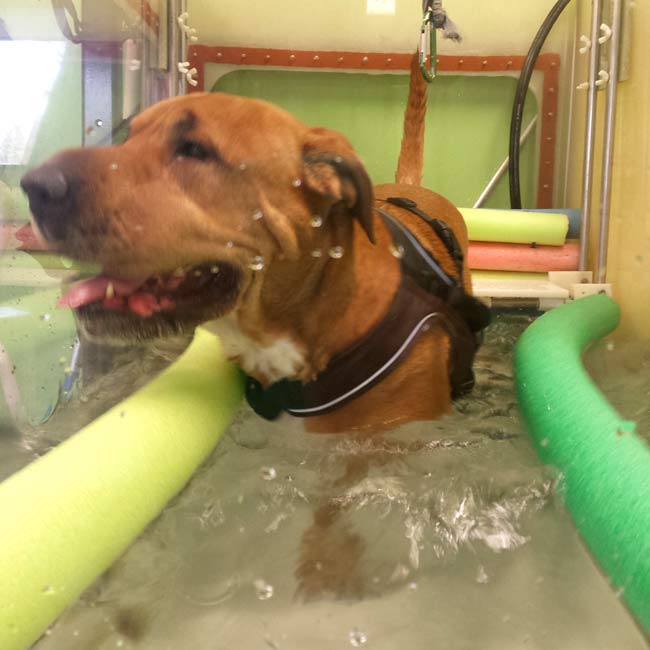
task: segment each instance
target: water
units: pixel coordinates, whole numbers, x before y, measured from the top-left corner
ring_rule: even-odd
[[[266,424],[244,408],[207,462],[186,489],[128,551],[51,629],[36,646],[37,650],[103,650],[116,647],[143,650],[290,649],[311,650],[359,647],[392,650],[397,647],[460,650],[558,649],[623,650],[646,647],[619,600],[588,558],[556,495],[557,473],[541,466],[517,418],[511,374],[511,352],[515,339],[530,319],[524,314],[497,318],[477,359],[477,385],[472,395],[456,404],[456,414],[434,423],[412,423],[381,437],[305,435],[286,422]],[[153,373],[176,354],[169,344],[146,352],[124,351],[114,371],[91,382],[82,396],[57,413],[46,429],[33,432],[20,443],[34,455],[47,449],[132,388],[144,361]],[[647,376],[640,389],[649,389]]]

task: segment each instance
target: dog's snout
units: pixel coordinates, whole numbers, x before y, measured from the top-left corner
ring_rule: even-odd
[[[45,164],[27,173],[21,180],[21,187],[28,197],[31,211],[36,222],[47,239],[60,240],[64,238],[70,219],[70,210],[72,203],[70,181],[58,166]]]

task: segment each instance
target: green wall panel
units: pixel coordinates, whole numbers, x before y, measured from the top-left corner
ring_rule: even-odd
[[[404,75],[258,70],[238,70],[222,76],[215,84],[213,90],[269,100],[281,106],[308,124],[336,129],[348,137],[362,156],[374,183],[393,181],[402,136],[403,118],[408,91],[408,77]],[[508,77],[445,76],[437,78],[429,87],[426,133],[424,185],[446,196],[459,206],[472,205],[507,154],[510,116],[516,80]],[[521,176],[524,205],[531,207],[535,204],[536,170],[534,136],[522,149]],[[505,176],[487,202],[485,207],[509,207],[508,182]],[[529,92],[524,123],[528,123],[537,110],[534,97]]]

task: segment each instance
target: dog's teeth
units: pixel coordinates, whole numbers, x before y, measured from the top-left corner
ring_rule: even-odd
[[[108,299],[112,299],[115,295],[115,290],[114,286],[112,282],[108,282],[105,293],[105,297]]]
[[[210,271],[212,274],[216,274],[219,273],[219,267],[215,265],[211,267]]]

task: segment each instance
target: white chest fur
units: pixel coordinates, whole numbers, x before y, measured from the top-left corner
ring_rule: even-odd
[[[238,326],[234,316],[230,315],[223,318],[209,322],[204,326],[219,336],[227,358],[235,360],[240,367],[247,373],[253,376],[262,378],[271,383],[287,377],[295,377],[305,365],[305,357],[299,346],[288,337],[279,337],[267,346],[255,341],[243,333]]]

